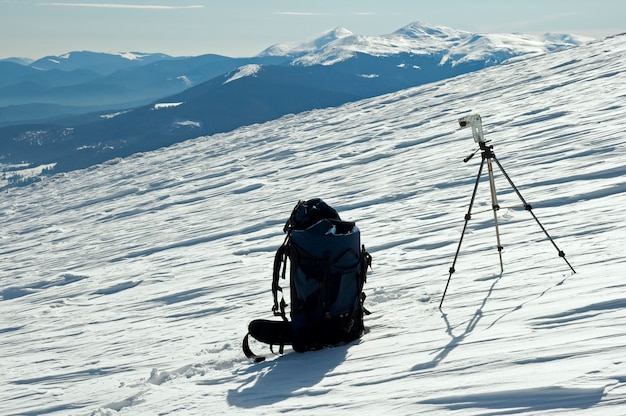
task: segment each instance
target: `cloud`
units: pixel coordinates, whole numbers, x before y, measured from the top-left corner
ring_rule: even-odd
[[[332,13],[307,12],[285,11],[281,11],[277,12],[272,12],[272,14],[276,15],[299,16],[336,16],[336,14]],[[372,12],[355,12],[351,14],[359,16],[365,16],[376,15],[376,13]]]
[[[200,5],[178,6],[149,5],[123,4],[99,3],[60,3],[56,2],[54,3],[40,3],[39,5],[45,6],[66,7],[80,7],[103,8],[133,9],[146,9],[161,10],[184,9],[203,8],[204,6]]]
[[[280,15],[286,15],[305,16],[315,16],[328,15],[326,14],[310,12],[294,12],[286,11],[284,12],[274,12],[271,14]]]

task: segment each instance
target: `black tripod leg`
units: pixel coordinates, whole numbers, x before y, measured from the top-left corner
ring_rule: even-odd
[[[559,248],[554,241],[532,210],[532,206],[527,203],[517,188],[496,157],[493,154],[493,158],[501,171],[522,202],[525,208],[533,217],[539,226],[548,238],[558,252],[559,257],[563,258],[564,260],[572,271],[572,272],[576,273],[574,269],[569,262],[565,257],[565,253],[561,250]]]
[[[480,165],[473,191],[468,210],[465,216],[465,220],[464,225],[459,242],[454,259],[453,263],[449,270],[449,277],[443,293],[441,301],[439,307],[441,309],[452,275],[455,271],[455,266],[460,250],[463,239],[467,228],[468,222],[471,218],[471,213],[481,175],[485,160],[483,157]]]
[[[490,189],[492,202],[492,208],[496,235],[497,245],[501,269],[501,274],[503,271],[503,265],[502,254],[503,246],[501,245],[497,212],[500,208],[497,199],[497,195],[495,185],[493,170],[491,162],[491,158],[495,157],[491,151],[487,157],[486,155],[487,161],[488,173],[490,185]]]

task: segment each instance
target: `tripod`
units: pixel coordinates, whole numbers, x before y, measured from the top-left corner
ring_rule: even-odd
[[[503,272],[502,252],[503,247],[501,246],[498,224],[497,212],[500,208],[497,198],[493,172],[492,161],[495,161],[500,170],[507,180],[523,204],[525,210],[529,212],[556,249],[558,253],[559,257],[563,258],[571,270],[576,273],[574,269],[565,257],[565,253],[560,250],[550,235],[540,222],[532,210],[532,206],[526,202],[519,191],[494,154],[492,145],[487,145],[482,135],[482,127],[480,127],[479,134],[475,135],[479,144],[482,158],[475,184],[470,202],[468,211],[465,217],[465,222],[453,263],[449,270],[449,276],[439,307],[441,309],[452,275],[455,271],[455,266],[468,223],[471,218],[471,213],[484,164],[486,160],[490,185],[490,189],[492,202],[492,209],[494,217],[495,228],[500,264],[501,272]],[[474,155],[476,151],[464,159],[464,162],[469,161]],[[462,121],[460,126],[465,127]]]

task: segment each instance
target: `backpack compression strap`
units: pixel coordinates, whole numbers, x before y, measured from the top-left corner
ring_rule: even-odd
[[[256,363],[262,362],[266,360],[266,356],[257,355],[250,349],[249,344],[249,339],[250,333],[247,333],[243,340],[242,347],[244,353],[246,357],[252,360]],[[279,344],[279,349],[278,353],[274,352],[274,346],[272,343],[270,346],[270,351],[275,354],[280,355],[284,355],[284,350],[285,344]]]
[[[245,356],[250,359],[257,363],[262,362],[266,360],[266,356],[257,355],[250,349],[249,344],[249,339],[250,333],[247,333],[243,340],[242,347]],[[270,346],[270,351],[275,354],[280,355],[284,355],[284,350],[285,344],[279,344],[279,349],[278,353],[274,352],[274,346],[272,343]]]
[[[256,355],[256,354],[252,352],[249,346],[249,340],[248,342],[249,337],[249,333],[244,337],[242,346],[243,350],[244,353],[247,358],[251,359],[256,363],[263,362],[266,358],[263,356]]]
[[[271,352],[277,355],[283,355],[285,345],[291,345],[292,341],[291,330],[291,323],[284,321],[276,321],[261,319],[250,321],[248,328],[248,332],[243,341],[242,348],[245,355],[256,362],[261,362],[265,360],[265,357],[256,354],[251,351],[249,344],[249,337],[251,336],[258,341],[270,345]],[[275,352],[275,346],[278,346],[278,352]]]
[[[250,349],[249,344],[249,340],[250,332],[244,338],[242,344],[242,349],[246,357],[252,360],[256,363],[262,362],[266,360],[266,356],[257,355]],[[285,344],[283,343],[278,344],[279,349],[277,354],[274,350],[274,344],[270,344],[270,350],[273,354],[280,355],[284,355],[284,350]]]

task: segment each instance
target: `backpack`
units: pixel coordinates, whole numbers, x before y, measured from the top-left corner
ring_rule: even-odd
[[[283,243],[277,251],[274,260],[272,291],[274,302],[272,309],[275,316],[280,316],[282,321],[257,319],[249,323],[248,332],[243,341],[244,354],[258,363],[266,358],[255,354],[249,348],[249,335],[261,342],[270,344],[272,351],[274,345],[279,346],[279,354],[283,353],[285,345],[291,345],[296,352],[304,352],[342,344],[358,339],[364,332],[363,314],[370,314],[363,306],[365,295],[363,291],[367,270],[371,265],[372,258],[360,241],[360,231],[354,222],[341,220],[336,210],[318,198],[305,201],[298,201],[283,229],[287,235]],[[291,306],[288,320],[286,310],[287,306],[279,279],[285,279],[288,261]]]

